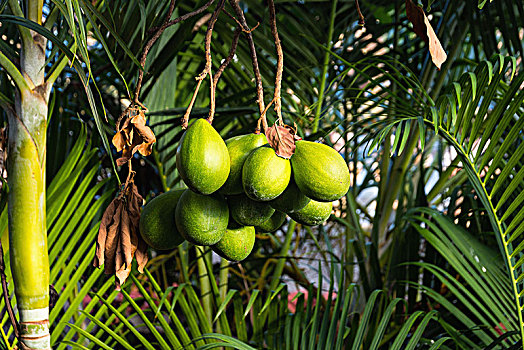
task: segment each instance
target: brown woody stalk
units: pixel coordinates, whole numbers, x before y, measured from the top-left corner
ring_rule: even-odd
[[[225,0],[220,0],[211,17],[209,21],[205,39],[205,48],[206,64],[204,70],[195,78],[198,82],[194,93],[191,101],[182,119],[182,128],[186,129],[188,125],[188,120],[202,81],[209,75],[210,77],[210,98],[213,103],[215,99],[215,94],[212,74],[211,69],[212,65],[211,50],[211,42],[213,29],[219,14],[224,6]]]
[[[260,22],[256,22],[258,23],[252,28],[248,30],[244,29],[243,26],[238,19],[231,14],[225,9],[223,11],[232,19],[235,21],[244,33],[250,33],[254,31],[260,24]]]
[[[228,0],[235,11],[235,12],[241,25],[249,46],[252,60],[253,70],[255,77],[257,96],[257,102],[259,106],[260,116],[255,133],[260,133],[260,129],[261,123],[265,133],[268,128],[267,121],[265,115],[265,106],[263,92],[263,88],[262,81],[258,64],[257,56],[254,43],[252,36],[251,31],[248,26],[243,11],[235,0]]]
[[[167,28],[180,22],[188,19],[196,15],[201,13],[207,9],[215,0],[210,0],[205,4],[201,7],[194,11],[181,16],[175,19],[170,20],[175,7],[175,0],[171,0],[170,6],[168,12],[164,21],[162,25],[158,27],[152,28],[148,33],[154,32],[153,36],[149,40],[146,44],[143,50],[140,62],[142,68],[139,72],[139,76],[137,82],[137,84],[134,95],[134,104],[138,104],[139,95],[143,79],[144,69],[148,53],[152,46],[163,32]]]
[[[222,63],[215,74],[213,78],[212,85],[212,91],[215,92],[218,81],[221,75],[233,58],[237,47],[240,34],[243,30],[239,27],[235,30],[230,50],[228,55],[226,59]],[[213,92],[210,107],[209,115],[207,120],[211,125],[213,120],[215,112],[215,95]]]
[[[273,0],[268,0],[269,14],[269,18],[271,29],[272,34],[274,38],[277,55],[277,69],[275,83],[274,97],[275,105],[274,109],[277,115],[279,125],[283,125],[283,122],[281,108],[281,87],[283,68],[283,52],[277,29],[276,22],[275,8]]]
[[[355,0],[356,9],[359,17],[359,22],[357,23],[361,26],[364,26],[365,24],[365,19],[360,9],[359,2],[358,0]]]

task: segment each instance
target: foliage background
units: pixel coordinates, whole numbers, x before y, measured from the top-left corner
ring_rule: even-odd
[[[421,1],[449,57],[439,72],[431,63],[426,44],[416,37],[406,17],[404,1],[361,0],[360,4],[367,24],[360,29],[354,1],[277,1],[277,20],[284,51],[283,110],[286,123],[296,123],[301,137],[331,144],[345,156],[352,176],[351,192],[338,203],[329,223],[316,229],[288,223],[274,235],[259,235],[253,255],[241,264],[229,264],[185,244],[172,252],[153,252],[147,275],[135,275],[120,294],[113,290],[113,280],[91,266],[100,213],[114,194],[118,184],[104,139],[112,136],[116,119],[128,103],[139,69],[135,62],[148,36],[148,29],[160,24],[167,9],[167,1],[78,1],[75,7],[58,0],[45,3],[46,26],[57,40],[78,51],[83,73],[69,66],[57,78],[51,97],[48,132],[47,172],[48,233],[52,281],[60,297],[50,316],[54,347],[123,348],[164,348],[218,346],[240,340],[236,347],[315,348],[338,346],[342,348],[516,348],[522,343],[522,293],[523,169],[523,6],[519,1],[497,0],[480,8],[476,1]],[[206,14],[167,29],[149,54],[141,99],[149,109],[149,122],[158,138],[152,157],[133,159],[139,191],[148,199],[164,191],[182,186],[173,160],[181,134],[180,119],[191,98],[196,76],[205,65],[203,46]],[[217,88],[217,114],[214,125],[224,138],[251,132],[255,127],[257,112],[248,46],[242,37],[235,58],[224,73]],[[262,23],[253,33],[268,103],[273,91],[276,58],[264,2],[242,1],[249,26]],[[214,70],[228,53],[236,22],[222,13],[215,27],[212,46]],[[20,43],[15,25],[2,16],[0,50],[16,62]],[[192,116],[207,115],[209,85],[203,82]],[[48,73],[53,71],[63,54],[51,40],[48,45]],[[10,102],[15,90],[2,69],[0,100]],[[1,312],[4,347],[10,347],[14,341],[5,312]],[[205,2],[177,1],[175,15],[186,13]],[[0,225],[3,243],[7,233],[4,184]],[[91,105],[79,76],[89,77],[95,103]],[[211,333],[234,337],[203,341],[201,335]],[[10,7],[2,1],[2,15],[10,16]]]

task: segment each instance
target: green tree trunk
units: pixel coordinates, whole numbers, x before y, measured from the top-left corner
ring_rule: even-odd
[[[49,90],[44,80],[45,52],[45,38],[34,32],[30,32],[31,37],[24,40],[20,55],[20,71],[30,88],[20,90],[15,97],[15,111],[9,115],[9,132],[8,167],[9,185],[8,214],[11,269],[13,277],[20,321],[21,349],[50,349],[49,320],[49,267],[46,225],[46,178],[45,174],[46,156],[46,131]]]

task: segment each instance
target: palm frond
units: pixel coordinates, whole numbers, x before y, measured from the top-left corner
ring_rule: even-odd
[[[524,92],[521,88],[524,78],[522,74],[516,75],[511,81],[516,69],[515,59],[499,57],[481,64],[474,72],[466,73],[453,88],[454,92],[452,99],[456,103],[450,103],[450,99],[446,96],[437,100],[435,109],[446,111],[437,119],[433,120],[433,124],[439,134],[456,150],[470,181],[486,210],[494,230],[511,279],[521,332],[524,339],[524,324],[522,320],[524,301],[524,272],[522,264],[524,263],[524,204],[524,154],[522,130],[524,126],[523,110]],[[503,81],[510,76],[511,83],[507,84]]]
[[[524,78],[522,74],[516,74],[516,62],[515,58],[496,55],[492,60],[480,63],[474,71],[464,73],[458,82],[453,83],[434,103],[430,98],[427,103],[421,103],[415,115],[404,117],[372,116],[368,118],[368,130],[376,130],[368,140],[375,138],[372,145],[377,145],[395,127],[395,136],[392,149],[401,144],[407,130],[419,130],[421,137],[425,138],[428,130],[432,130],[457,152],[457,158],[486,211],[495,233],[512,282],[515,312],[519,315],[519,328],[524,335],[524,324],[522,320],[524,297],[524,202],[524,154],[522,130],[524,126],[524,92],[521,88]],[[396,99],[394,95],[383,97],[379,96],[375,97],[383,103],[387,101],[395,108]],[[418,122],[423,117],[423,123]]]
[[[511,281],[504,268],[500,254],[477,240],[473,235],[456,225],[448,218],[433,209],[427,208],[416,208],[406,215],[408,219],[419,233],[441,254],[460,278],[457,278],[442,268],[429,263],[422,262],[413,264],[433,273],[438,279],[461,304],[454,303],[447,297],[426,286],[412,283],[415,288],[420,288],[433,300],[447,310],[448,314],[442,315],[450,327],[468,329],[475,338],[464,336],[463,331],[452,332],[458,335],[455,340],[463,349],[469,349],[473,346],[471,340],[476,339],[474,347],[479,349],[489,346],[503,333],[511,333],[506,339],[514,343],[519,341],[519,322],[517,313],[507,311],[514,308]],[[452,319],[454,326],[450,326]]]
[[[263,300],[259,296],[260,292],[254,291],[248,299],[231,289],[223,300],[214,291],[215,314],[213,328],[209,327],[202,305],[193,286],[188,284],[169,287],[164,292],[146,268],[145,279],[140,280],[131,274],[132,283],[125,287],[140,293],[131,298],[129,292],[122,291],[124,298],[119,307],[114,305],[114,299],[107,299],[96,293],[97,297],[103,307],[111,311],[112,318],[100,318],[92,313],[83,313],[92,322],[86,331],[76,328],[76,332],[85,337],[87,347],[96,346],[96,342],[88,335],[89,330],[98,329],[97,337],[107,337],[106,345],[111,343],[110,338],[124,348],[136,347],[136,340],[146,348],[152,346],[150,338],[162,349],[183,348],[211,349],[225,346],[240,349],[265,346],[276,349],[361,349],[376,349],[388,343],[394,349],[414,349],[417,345],[432,343],[423,336],[428,323],[437,319],[437,312],[433,311],[426,314],[420,311],[410,315],[397,315],[395,311],[403,301],[399,298],[390,301],[384,300],[384,293],[378,290],[373,292],[367,301],[361,316],[358,312],[351,313],[359,301],[359,288],[353,284],[343,291],[335,292],[335,283],[342,286],[344,271],[340,268],[341,276],[334,279],[334,270],[332,266],[329,289],[326,297],[320,288],[315,293],[311,287],[306,293],[298,292],[292,300],[296,310],[291,313],[288,307],[291,300],[286,285],[282,284]],[[119,319],[123,327],[117,331],[109,327],[114,317]],[[440,348],[451,337],[436,338],[434,349]],[[247,339],[246,322],[251,322],[252,334]],[[403,321],[397,326],[392,326],[393,319],[400,316]],[[178,317],[178,308],[183,313],[184,319]],[[225,328],[227,320],[235,319]],[[123,313],[126,308],[131,308],[131,312]],[[136,317],[140,320],[137,326]],[[218,321],[223,317],[225,322]]]

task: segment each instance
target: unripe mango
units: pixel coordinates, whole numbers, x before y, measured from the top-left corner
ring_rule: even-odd
[[[231,138],[225,141],[229,153],[230,161],[230,172],[226,181],[220,190],[220,193],[227,195],[233,195],[243,193],[242,180],[242,168],[247,157],[253,150],[267,143],[267,140],[264,134],[248,134],[246,135],[242,135]]]
[[[162,194],[154,198],[146,204],[141,213],[139,226],[141,235],[145,242],[151,247],[158,250],[170,250],[182,243],[184,239],[177,229],[175,222],[175,209],[179,200],[184,190],[173,190]]]
[[[223,197],[219,195],[215,195],[207,196],[196,193],[188,189],[184,191],[179,200],[175,212],[176,226],[183,237],[190,242],[198,245],[207,246],[215,244],[221,239],[225,232],[228,224],[229,212],[227,203]]]
[[[211,247],[213,251],[222,257],[230,261],[242,261],[250,254],[254,246],[255,238],[255,230],[253,226],[241,226],[236,228],[228,228],[220,241]]]
[[[228,197],[228,202],[230,210],[231,216],[235,221],[241,225],[250,226],[260,225],[271,217],[275,211],[268,203],[264,202],[255,201],[249,198],[245,194],[233,196]]]
[[[277,230],[282,226],[285,221],[286,217],[286,214],[277,210],[275,210],[274,214],[267,220],[262,223],[262,224],[255,226],[256,231],[268,233],[273,232]]]
[[[288,214],[291,218],[299,223],[310,226],[313,226],[321,224],[326,221],[329,217],[331,213],[332,209],[332,202],[319,202],[312,199],[304,208],[298,211]]]
[[[196,119],[184,133],[179,143],[176,154],[176,167],[181,177],[187,186],[194,191],[201,194],[210,194],[218,190],[225,182],[228,177],[230,170],[230,162],[228,150],[222,138],[210,124],[206,119]]]
[[[291,159],[295,182],[302,193],[308,197],[317,201],[330,202],[338,199],[346,194],[349,188],[349,170],[345,160],[341,155],[332,148],[323,144],[307,141],[297,141],[295,152]]]
[[[262,146],[251,152],[244,163],[242,171],[242,180],[244,191],[249,198],[260,201],[269,201],[279,196],[286,188],[290,180],[291,172],[290,160],[279,157],[271,147],[267,146]]]
[[[282,194],[275,199],[270,201],[270,205],[275,209],[285,213],[290,213],[301,209],[309,203],[310,199],[301,192],[296,184],[292,178],[287,187]]]

